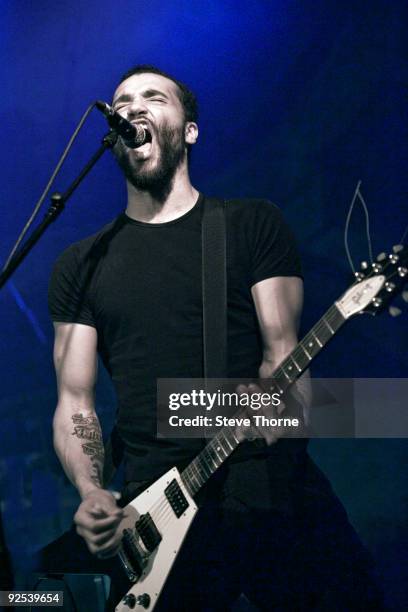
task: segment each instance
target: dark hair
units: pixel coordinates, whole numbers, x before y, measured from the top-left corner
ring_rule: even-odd
[[[178,96],[184,110],[185,121],[197,122],[198,116],[198,103],[195,95],[185,84],[163,71],[149,64],[141,64],[133,67],[126,72],[121,78],[120,83],[121,83],[130,77],[136,74],[151,73],[160,75],[173,81],[178,86]]]

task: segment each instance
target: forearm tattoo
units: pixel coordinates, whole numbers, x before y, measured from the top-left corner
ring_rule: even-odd
[[[102,480],[104,457],[104,449],[99,421],[95,416],[86,417],[79,413],[72,415],[72,420],[74,424],[74,431],[71,433],[81,440],[86,440],[81,446],[85,455],[89,456],[92,464],[92,470],[91,479],[97,484],[102,486]]]

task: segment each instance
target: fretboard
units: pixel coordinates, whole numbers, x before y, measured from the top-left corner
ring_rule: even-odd
[[[308,367],[310,363],[344,323],[345,319],[334,303],[271,375],[269,391],[283,394]],[[232,427],[223,427],[185,469],[181,475],[184,483],[193,497],[212,475],[234,451],[240,443]]]

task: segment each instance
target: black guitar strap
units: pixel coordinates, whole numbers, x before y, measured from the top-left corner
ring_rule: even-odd
[[[227,374],[227,293],[226,270],[226,244],[225,201],[214,198],[205,198],[202,217],[202,298],[203,320],[203,354],[204,378],[225,378]],[[115,472],[122,459],[123,453],[123,445],[119,439],[116,428],[114,428],[111,436],[105,446],[104,480],[105,486],[111,481]]]
[[[214,198],[205,198],[202,221],[202,293],[203,315],[203,352],[204,378],[225,378],[227,374],[227,292],[226,269],[226,242],[225,201]]]

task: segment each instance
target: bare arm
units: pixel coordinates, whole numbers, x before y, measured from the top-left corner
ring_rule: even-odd
[[[274,370],[298,344],[298,331],[303,302],[303,281],[297,277],[273,277],[259,282],[251,288],[263,342],[263,358],[259,372],[260,378],[269,378]],[[309,371],[306,371],[294,385],[299,396],[305,413],[310,404],[311,398],[311,389]]]
[[[66,323],[55,323],[54,365],[56,370],[58,389],[58,402],[54,418],[54,446],[65,472],[82,497],[93,489],[102,487],[101,477],[104,457],[101,430],[94,406],[94,389],[97,372],[97,355],[96,351],[97,333],[95,329],[86,325]]]
[[[103,472],[104,450],[100,425],[95,411],[94,400],[94,390],[97,372],[97,333],[95,329],[86,325],[70,323],[55,323],[54,360],[58,386],[58,402],[54,418],[54,446],[65,472],[78,491],[83,500],[74,517],[78,533],[84,537],[91,552],[101,555],[111,555],[117,550],[120,537],[116,531],[122,515],[111,493],[103,489],[102,476]]]

